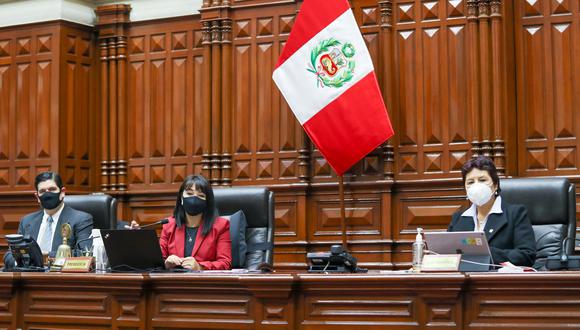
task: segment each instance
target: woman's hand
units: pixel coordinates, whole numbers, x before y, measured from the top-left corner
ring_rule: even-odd
[[[165,265],[166,269],[170,269],[174,268],[178,266],[182,266],[182,259],[179,257],[175,255],[170,255],[165,261]]]
[[[199,264],[195,259],[194,257],[187,257],[180,260],[182,261],[181,265],[185,268],[186,268],[194,270],[202,270],[201,266]]]
[[[131,225],[125,225],[124,228],[127,229],[140,229],[140,225],[134,220],[132,220],[130,224]]]

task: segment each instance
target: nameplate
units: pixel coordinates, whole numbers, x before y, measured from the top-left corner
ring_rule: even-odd
[[[90,272],[92,269],[93,261],[93,257],[71,257],[66,259],[62,267],[61,272],[80,273]]]
[[[421,271],[430,272],[458,271],[461,258],[461,255],[457,254],[453,254],[435,255],[427,254],[429,255],[424,255],[421,267]]]

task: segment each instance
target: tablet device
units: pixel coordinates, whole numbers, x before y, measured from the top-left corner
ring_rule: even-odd
[[[459,267],[459,271],[489,271],[491,263],[493,263],[488,243],[484,232],[480,231],[468,231],[464,232],[425,232],[424,235],[428,250],[432,251],[438,254],[461,254],[462,258]]]

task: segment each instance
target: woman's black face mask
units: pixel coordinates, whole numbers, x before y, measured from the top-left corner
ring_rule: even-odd
[[[204,212],[206,207],[206,201],[196,196],[192,196],[190,197],[182,198],[182,204],[186,213],[193,216],[198,215]]]
[[[50,192],[48,191],[39,196],[41,206],[45,209],[51,210],[56,208],[62,201],[60,198],[60,192]]]

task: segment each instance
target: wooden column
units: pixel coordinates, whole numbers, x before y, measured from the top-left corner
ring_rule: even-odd
[[[122,191],[127,191],[127,157],[127,132],[128,128],[127,121],[127,96],[126,92],[127,86],[127,36],[122,35],[116,37],[116,43],[117,55],[116,59],[117,63],[117,85],[118,89],[117,96],[117,113],[118,117],[117,124],[118,132],[117,134],[118,144],[116,161],[117,165],[117,190]]]
[[[101,157],[101,190],[106,192],[109,188],[109,170],[108,166],[110,160],[109,147],[109,124],[108,83],[106,78],[108,77],[108,63],[109,59],[108,40],[107,38],[101,38],[99,43],[100,59],[100,73],[101,77],[100,82],[100,93],[101,115],[102,122],[101,123]]]
[[[470,81],[467,87],[469,109],[468,110],[471,126],[472,138],[471,145],[472,143],[471,152],[474,157],[481,154],[481,122],[479,114],[480,105],[479,78],[480,74],[478,69],[479,57],[479,46],[478,39],[479,31],[477,18],[478,14],[478,0],[467,0],[467,40],[468,44],[467,49],[468,55],[467,66],[467,70]]]
[[[231,94],[232,62],[232,22],[229,18],[222,21],[222,62],[221,66],[222,72],[221,78],[222,108],[222,143],[221,166],[221,183],[226,186],[230,186],[232,181],[231,167],[232,163],[232,134],[231,130],[233,117],[232,110]],[[227,1],[223,1],[225,6]]]
[[[501,0],[493,0],[490,2],[491,18],[491,38],[492,44],[491,49],[493,90],[492,88],[493,129],[492,152],[493,159],[500,175],[505,175],[505,143],[503,135],[504,131],[504,121],[503,114],[508,111],[506,101],[506,78],[504,60],[505,53],[504,52],[503,25],[501,11]]]
[[[208,100],[206,124],[209,129],[207,133],[207,152],[204,151],[203,160],[203,171],[212,184],[230,186],[232,182],[232,126],[233,114],[231,93],[232,75],[232,21],[230,17],[230,11],[231,1],[209,0],[204,2],[201,12],[201,20],[204,27],[203,45],[205,57],[208,61],[205,66],[205,76],[209,86],[209,91],[206,95]]]
[[[107,100],[109,104],[109,162],[109,189],[113,191],[117,190],[117,177],[116,179],[117,171],[116,165],[117,153],[117,146],[118,142],[117,137],[117,76],[116,53],[116,45],[115,41],[116,37],[108,38],[109,57],[108,66],[109,71],[107,79],[109,93],[109,99]]]
[[[130,5],[108,5],[98,7],[95,11],[97,18],[97,28],[99,35],[99,42],[101,53],[101,92],[102,129],[101,174],[101,190],[110,192],[127,190],[127,158],[126,139],[127,124],[126,101],[127,97],[126,92],[127,28],[129,21]]]
[[[479,30],[480,60],[479,64],[480,74],[480,87],[481,95],[480,102],[481,106],[480,110],[481,112],[480,116],[482,144],[482,154],[487,157],[492,157],[492,151],[491,143],[492,139],[492,104],[493,98],[492,89],[491,66],[492,58],[491,60],[490,19],[490,15],[489,0],[479,0],[479,13],[478,17],[479,23]]]
[[[210,182],[213,184],[219,184],[221,180],[221,108],[222,87],[221,82],[221,21],[215,19],[211,24],[211,66],[212,70],[211,83],[211,164],[211,171]]]
[[[202,173],[208,180],[211,176],[211,158],[210,154],[211,148],[211,94],[212,90],[211,85],[211,76],[212,72],[211,63],[211,56],[212,52],[211,47],[211,22],[207,21],[202,23],[203,27],[202,34],[202,45],[205,58],[207,62],[203,67],[203,77],[206,85],[203,91],[204,113],[204,118],[203,116],[205,130],[204,133],[202,161]]]
[[[396,106],[396,100],[394,84],[395,81],[394,76],[395,69],[394,62],[394,47],[392,19],[392,0],[385,0],[378,3],[381,16],[381,46],[382,56],[380,57],[382,60],[382,92],[384,100],[392,122],[396,122],[395,112]],[[381,146],[384,159],[384,166],[383,171],[385,180],[392,181],[394,178],[394,148],[391,138]]]

